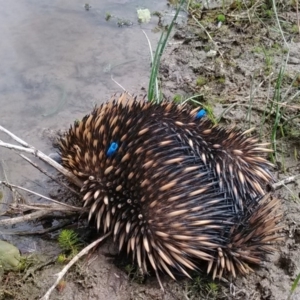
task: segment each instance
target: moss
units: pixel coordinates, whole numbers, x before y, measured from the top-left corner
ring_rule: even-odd
[[[198,87],[202,87],[203,86],[207,83],[207,79],[203,76],[199,76],[196,80],[196,84]]]
[[[220,14],[217,16],[217,21],[220,22],[224,23],[226,19],[225,16],[226,15]]]
[[[191,1],[189,4],[189,9],[195,10],[196,9],[200,9],[201,7],[201,3],[199,3],[195,1]]]
[[[209,45],[205,45],[204,47],[204,51],[207,52],[208,52],[213,48]]]
[[[226,80],[225,81],[225,76],[220,76],[222,77],[217,78],[217,83],[222,84],[224,84]]]

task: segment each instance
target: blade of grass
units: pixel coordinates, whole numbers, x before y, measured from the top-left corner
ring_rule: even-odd
[[[299,273],[293,283],[291,289],[290,293],[288,297],[288,300],[290,300],[292,295],[293,295],[293,294],[299,283],[300,277],[300,273]]]
[[[272,130],[271,137],[271,141],[273,146],[274,154],[271,155],[272,159],[272,162],[275,163],[277,156],[277,147],[276,143],[277,135],[277,131],[281,117],[280,105],[281,99],[281,88],[284,70],[283,71],[283,67],[281,67],[276,81],[275,93],[274,94],[273,101],[275,109],[275,119]]]
[[[171,32],[182,6],[185,1],[186,0],[181,0],[178,6],[175,14],[168,28],[167,32],[162,32],[161,36],[158,43],[152,63],[152,64],[149,83],[148,88],[148,99],[149,101],[153,101],[159,104],[161,100],[161,96],[159,91],[158,90],[158,78],[157,80],[161,58],[165,48]]]

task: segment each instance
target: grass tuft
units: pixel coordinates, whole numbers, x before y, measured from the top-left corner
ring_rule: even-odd
[[[158,81],[158,75],[161,58],[165,48],[171,32],[182,6],[185,1],[186,0],[181,0],[178,6],[175,14],[169,26],[168,27],[166,32],[163,31],[161,35],[158,43],[156,48],[154,57],[152,61],[152,65],[151,70],[149,83],[148,88],[148,100],[152,102],[160,103],[162,99],[162,95],[160,91],[159,92]],[[150,50],[151,52],[151,47]]]

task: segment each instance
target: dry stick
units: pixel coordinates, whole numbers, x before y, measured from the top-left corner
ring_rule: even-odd
[[[54,205],[46,207],[47,206],[41,206],[38,204],[34,204],[32,205],[21,205],[18,207],[25,209],[35,210],[37,211],[22,216],[4,219],[0,219],[0,224],[1,226],[6,225],[14,225],[18,223],[21,223],[31,221],[35,221],[40,218],[48,216],[55,217],[54,212],[58,212],[60,213],[62,212],[66,214],[82,213],[83,209],[79,207],[76,209],[62,209],[62,207],[58,205]]]
[[[0,224],[1,226],[6,225],[16,225],[14,224],[30,221],[35,221],[40,218],[46,216],[44,215],[49,214],[49,212],[45,212],[44,210],[40,210],[42,211],[37,211],[18,217],[11,218],[5,219],[0,220]],[[0,232],[1,234],[1,230]]]
[[[21,204],[17,207],[19,207],[24,210],[45,210],[49,211],[66,212],[79,212],[81,213],[89,210],[86,209],[81,207],[71,207],[73,206],[67,207],[63,206],[59,204],[50,204],[52,205],[45,204],[34,203],[30,204]]]
[[[75,176],[69,171],[64,168],[58,163],[43,153],[41,151],[34,148],[30,148],[19,146],[13,144],[5,143],[4,142],[0,140],[0,146],[3,147],[10,149],[19,151],[29,153],[37,157],[43,161],[50,165],[65,176],[74,184],[79,187],[83,186],[82,185],[82,182]],[[3,127],[1,125],[0,127],[0,131],[1,131]]]
[[[79,193],[67,185],[60,181],[55,178],[47,172],[43,170],[36,164],[23,154],[19,154],[19,155],[33,166],[52,180],[56,182],[58,184],[69,190],[73,193],[77,195],[78,197]]]
[[[27,148],[30,148],[31,146],[23,140],[18,137],[0,125],[0,131],[2,131],[8,135],[13,139],[23,146]]]
[[[9,189],[14,188],[15,188],[28,192],[37,196],[43,198],[61,206],[67,207],[68,209],[73,210],[79,210],[79,208],[74,206],[69,205],[58,201],[45,196],[41,194],[37,193],[33,191],[16,185],[10,184],[6,182],[2,181],[0,181],[0,184],[2,184],[9,188]]]
[[[37,157],[43,161],[50,165],[65,176],[72,182],[79,187],[82,187],[82,182],[72,173],[61,166],[61,165],[39,150],[36,149],[32,146],[6,129],[2,126],[0,124],[0,130],[8,135],[13,139],[23,146],[23,147],[18,146],[16,145],[5,143],[4,142],[0,140],[0,146],[15,150],[16,150],[29,153],[36,156]]]
[[[249,11],[249,10],[245,1],[246,0],[243,0],[244,5],[245,5],[248,18],[250,25],[252,22],[251,17]]]
[[[72,206],[55,200],[35,192],[28,189],[1,181],[0,183],[12,190],[15,188],[28,192],[43,198],[54,203],[53,205],[32,203],[31,205],[25,204],[18,204],[17,208],[25,210],[25,209],[30,210],[37,210],[34,212],[23,216],[0,220],[0,225],[13,225],[19,223],[35,220],[39,218],[44,217],[50,214],[53,216],[53,212],[62,212],[66,214],[69,213],[79,212],[83,212],[84,208]]]
[[[26,201],[20,193],[15,189],[11,187],[10,190],[12,193],[13,202],[11,203],[16,204],[21,200],[24,204]],[[9,184],[8,178],[4,167],[4,162],[5,161],[1,160],[0,164],[3,170],[4,178],[5,176],[5,181]]]
[[[113,76],[111,73],[111,80],[116,84],[125,92],[127,92],[125,88],[113,78]]]
[[[60,272],[56,274],[57,276],[57,278],[54,284],[50,287],[46,293],[40,300],[48,300],[52,292],[59,283],[68,270],[83,256],[87,254],[90,250],[91,249],[97,245],[105,239],[110,235],[111,235],[111,231],[106,234],[92,243],[90,244],[82,250],[65,266]]]
[[[284,179],[272,185],[272,187],[274,190],[278,189],[287,184],[293,182],[299,177],[300,177],[300,174],[296,174],[298,175],[291,176]]]
[[[278,17],[276,5],[276,0],[272,0],[272,6],[275,16],[276,21],[283,40],[286,47],[289,49],[289,47],[284,35],[283,31],[282,30],[280,22]],[[289,51],[287,55],[288,57],[289,55]]]

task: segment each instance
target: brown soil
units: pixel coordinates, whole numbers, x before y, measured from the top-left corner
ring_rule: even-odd
[[[225,9],[217,5],[212,9],[191,8],[191,12],[201,25],[191,17],[185,25],[178,25],[162,59],[160,71],[163,91],[166,97],[179,101],[198,94],[197,100],[213,111],[215,119],[219,119],[224,125],[235,125],[244,129],[255,126],[262,139],[269,142],[276,117],[276,105],[271,108],[274,95],[280,92],[281,100],[279,125],[285,125],[276,130],[277,137],[276,141],[277,149],[275,159],[277,179],[281,180],[286,177],[299,174],[300,133],[299,118],[290,119],[299,114],[300,104],[299,90],[300,84],[300,36],[297,26],[297,14],[295,1],[279,1],[277,10],[286,42],[282,38],[269,0],[260,5],[249,3],[247,11],[242,1],[231,1],[232,4]],[[231,281],[213,283],[196,275],[193,281],[184,279],[174,282],[166,276],[162,279],[166,293],[162,293],[155,277],[141,279],[132,271],[128,273],[129,263],[112,258],[116,253],[111,241],[107,241],[89,256],[83,259],[68,272],[59,288],[53,292],[51,299],[152,299],[256,299],[281,300],[288,298],[293,282],[300,271],[300,216],[299,211],[300,178],[275,193],[282,200],[284,241],[277,246],[278,252],[270,256],[264,265],[248,276]],[[44,242],[48,250],[44,257],[34,257],[35,263],[27,266],[26,270],[19,275],[12,272],[3,275],[0,290],[2,299],[39,299],[55,281],[55,275],[63,266],[55,262],[45,263],[60,252],[53,241],[53,236],[49,236],[49,241]],[[281,66],[285,66],[281,87],[277,84]],[[225,16],[225,21],[219,27],[216,20],[221,13]],[[300,291],[296,289],[290,299],[300,299]],[[28,275],[24,281],[24,274]],[[55,190],[54,194],[61,191]]]

